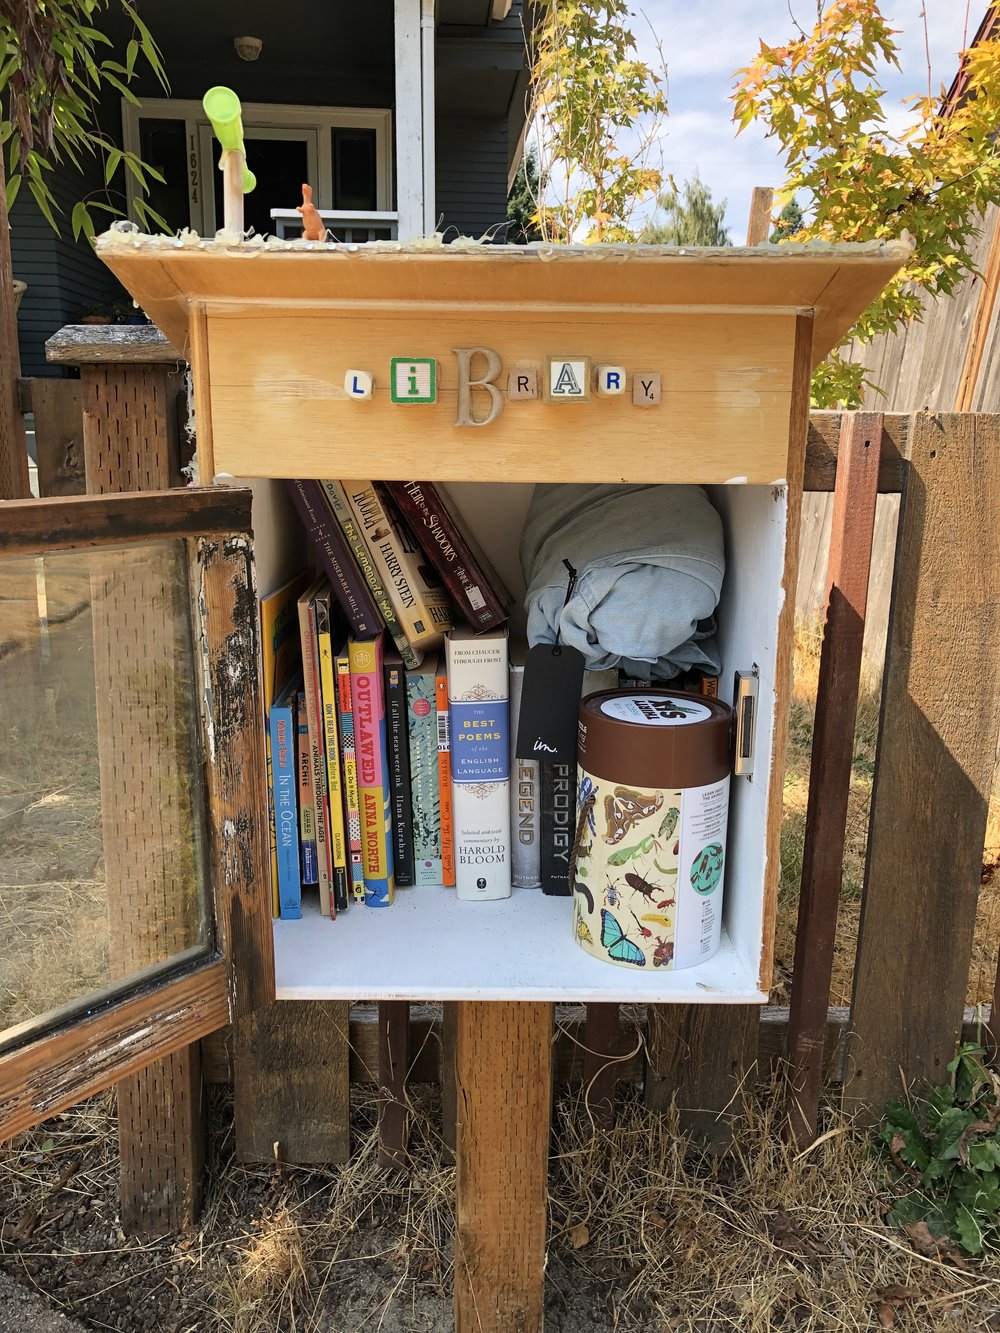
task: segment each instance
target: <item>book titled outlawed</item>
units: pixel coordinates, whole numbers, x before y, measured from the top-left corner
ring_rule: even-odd
[[[510,744],[508,710],[509,673],[506,629],[477,635],[469,627],[453,631],[446,640],[451,748],[452,792],[457,896],[463,900],[501,899],[511,893],[510,853],[509,756]]]
[[[383,667],[383,642],[381,634],[376,639],[363,640],[349,639],[349,653],[361,824],[361,833],[366,905],[378,907],[391,905],[394,895],[393,861],[387,765]]]

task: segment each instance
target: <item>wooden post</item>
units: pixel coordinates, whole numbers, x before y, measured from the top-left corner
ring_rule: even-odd
[[[0,500],[26,498],[30,495],[27,451],[23,417],[19,409],[17,386],[20,368],[15,299],[11,258],[10,232],[7,208],[4,164],[0,153]]]
[[[585,1102],[597,1128],[610,1129],[615,1120],[615,1097],[620,1049],[620,1006],[616,1004],[603,1004],[591,1003],[586,1006],[586,1019],[584,1041],[584,1076]]]
[[[456,1142],[456,1063],[455,1056],[459,1006],[457,1002],[444,1002],[441,1031],[441,1072],[440,1077],[442,1101],[442,1133],[445,1151],[443,1155],[445,1161],[454,1161]]]
[[[458,1007],[456,1054],[457,1076],[457,1185],[455,1251],[455,1333],[541,1333],[543,1323],[547,1180],[552,1084],[552,1005],[541,1002],[462,1002]]]
[[[380,1157],[382,1165],[400,1167],[407,1165],[408,1115],[406,1096],[406,1082],[409,1066],[409,1034],[410,1006],[407,1001],[384,1001],[379,1003],[379,1113],[378,1117]]]
[[[1000,416],[913,416],[908,470],[902,497],[879,740],[870,820],[868,853],[853,996],[846,1099],[878,1118],[886,1098],[901,1092],[901,1080],[922,1085],[942,1082],[960,1034],[980,881],[982,853],[1000,717],[1000,620],[995,609],[1000,577]]]
[[[115,806],[120,792],[127,787],[135,807],[135,827],[159,828],[164,810],[191,778],[176,768],[141,718],[133,718],[115,683],[122,679],[123,664],[133,660],[139,668],[172,652],[172,627],[162,615],[135,613],[137,603],[153,609],[178,594],[152,566],[141,588],[108,585],[94,614],[94,645],[109,925],[114,976],[125,976],[170,953],[175,941],[176,894],[168,849],[151,869],[149,858],[155,850],[155,835],[147,842],[122,838]],[[199,1048],[193,1045],[118,1083],[122,1222],[129,1230],[155,1232],[176,1229],[192,1221],[200,1205],[204,1128]],[[166,489],[178,482],[176,417],[173,410],[175,371],[168,344],[160,337],[159,363],[136,365],[113,362],[117,349],[109,344],[93,353],[75,337],[68,352],[57,335],[46,347],[52,360],[81,364],[83,446],[88,494]],[[142,884],[146,897],[157,883],[157,903],[135,904],[135,888]],[[141,910],[147,931],[135,931],[136,912]],[[131,782],[134,771],[156,781]]]
[[[835,944],[854,743],[871,554],[879,476],[883,415],[863,413],[843,416],[830,541],[826,616],[820,662],[790,1010],[788,1115],[791,1133],[801,1147],[814,1138],[824,1066],[827,1014]]]
[[[771,215],[773,204],[773,191],[771,187],[754,187],[752,197],[748,222],[746,246],[755,246],[767,242],[771,229]]]

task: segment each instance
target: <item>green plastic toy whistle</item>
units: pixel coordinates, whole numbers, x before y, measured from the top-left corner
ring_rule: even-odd
[[[203,99],[203,109],[223,150],[229,152],[238,152],[244,155],[243,193],[248,194],[255,188],[256,178],[246,165],[240,102],[235,92],[225,86],[214,86],[207,91]]]

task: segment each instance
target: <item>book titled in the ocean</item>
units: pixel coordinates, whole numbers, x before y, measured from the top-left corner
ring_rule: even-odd
[[[288,682],[271,707],[269,715],[277,849],[279,901],[279,916],[284,919],[301,918],[301,887],[297,803],[296,737],[297,733],[297,696],[303,680],[300,675]]]
[[[442,885],[440,792],[438,764],[435,680],[438,664],[438,653],[432,653],[420,667],[406,671],[408,737],[410,762],[411,806],[415,881],[417,885]]]
[[[467,626],[449,633],[446,643],[451,749],[451,767],[457,897],[463,900],[481,900],[507,897],[511,893],[509,774],[510,734],[508,712],[509,670],[506,629],[477,634]]]
[[[391,905],[394,895],[393,859],[387,766],[383,671],[383,641],[381,634],[373,639],[360,640],[353,637],[349,640],[349,653],[359,800],[366,905],[378,907]]]

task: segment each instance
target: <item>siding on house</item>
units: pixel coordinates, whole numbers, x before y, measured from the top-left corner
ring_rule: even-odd
[[[497,241],[504,241],[507,203],[508,124],[506,116],[485,117],[439,116],[436,128],[436,208],[439,220],[437,226],[447,231],[450,240],[456,234],[477,237],[487,234]]]

